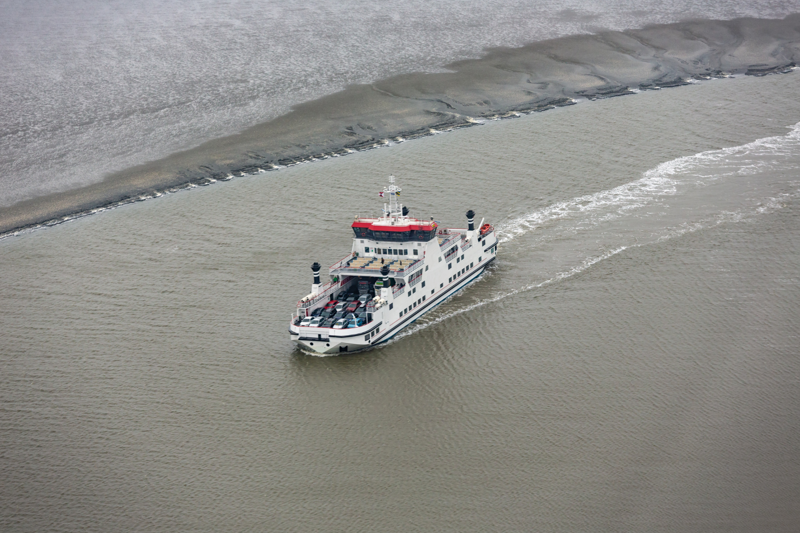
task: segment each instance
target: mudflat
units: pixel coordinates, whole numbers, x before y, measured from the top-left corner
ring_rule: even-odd
[[[283,166],[378,147],[394,139],[408,139],[479,123],[478,119],[509,117],[574,104],[578,98],[606,98],[689,83],[693,80],[741,74],[757,76],[791,71],[800,53],[800,14],[778,19],[696,20],[620,32],[613,31],[541,41],[516,49],[490,49],[482,58],[451,63],[445,73],[414,73],[390,78],[368,85],[353,85],[338,93],[294,107],[290,113],[231,136],[216,139],[186,151],[110,175],[100,183],[31,199],[0,209],[0,234],[62,220],[97,208],[135,201],[178,188],[201,185],[234,176],[277,169]]]

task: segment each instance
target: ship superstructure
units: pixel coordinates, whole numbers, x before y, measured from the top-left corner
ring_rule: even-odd
[[[497,236],[492,226],[481,222],[475,230],[473,210],[467,212],[467,229],[445,229],[432,219],[422,220],[407,216],[409,212],[399,201],[401,190],[390,176],[390,184],[380,194],[386,201],[381,218],[356,218],[351,226],[355,234],[351,252],[328,269],[332,281],[323,285],[320,281],[320,264],[312,264],[314,280],[311,293],[299,301],[289,327],[291,338],[306,350],[322,354],[334,354],[363,350],[387,341],[418,318],[479,277],[497,253]]]

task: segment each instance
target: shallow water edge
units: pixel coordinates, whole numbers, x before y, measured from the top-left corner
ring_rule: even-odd
[[[620,32],[613,31],[541,41],[516,49],[490,49],[483,58],[447,64],[448,73],[401,75],[369,85],[355,85],[335,94],[297,106],[289,113],[236,135],[210,141],[195,148],[111,175],[98,184],[35,198],[0,209],[0,237],[37,226],[55,224],[99,210],[154,197],[168,192],[227,180],[237,176],[279,169],[294,164],[333,157],[477,124],[486,119],[509,118],[575,103],[579,99],[599,99],[682,85],[698,80],[741,74],[757,76],[792,71],[800,53],[800,14],[780,19],[738,19],[727,21],[696,20]]]

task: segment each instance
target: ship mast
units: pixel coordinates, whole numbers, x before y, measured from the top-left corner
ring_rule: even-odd
[[[383,211],[386,218],[392,219],[396,221],[403,216],[403,206],[399,202],[399,196],[402,189],[395,185],[395,179],[393,175],[389,177],[389,186],[384,188],[382,196],[385,198],[388,197],[389,201],[388,206],[385,202]]]

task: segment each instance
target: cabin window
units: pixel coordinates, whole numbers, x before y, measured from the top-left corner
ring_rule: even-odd
[[[392,302],[389,306],[389,309],[392,310],[393,308],[393,304]]]
[[[370,337],[370,335],[368,334],[366,335],[365,336],[365,341],[369,341]]]
[[[469,266],[471,269],[473,267],[473,263],[471,262]]]
[[[425,301],[426,297],[424,294],[422,297],[422,301]]]
[[[414,309],[417,305],[417,302],[414,302],[413,305]]]
[[[365,253],[369,253],[369,247],[365,247]]]
[[[432,289],[431,292],[431,294],[434,294],[434,289]]]
[[[464,259],[464,255],[462,253],[461,257],[462,261]]]
[[[418,255],[418,250],[415,248],[413,251],[413,255]]]
[[[440,288],[443,288],[443,283],[440,283]]]
[[[482,257],[480,256],[479,255],[478,261],[481,262],[482,261]]]
[[[457,257],[456,262],[459,263],[460,261],[460,257]]]
[[[424,288],[426,283],[424,280],[421,284],[421,288],[422,287]]]
[[[448,283],[452,282],[452,278],[451,276],[448,280]]]
[[[408,255],[408,249],[404,249],[404,255]]]
[[[428,271],[428,267],[429,268],[426,264],[425,271]],[[423,285],[424,287],[424,282]]]

